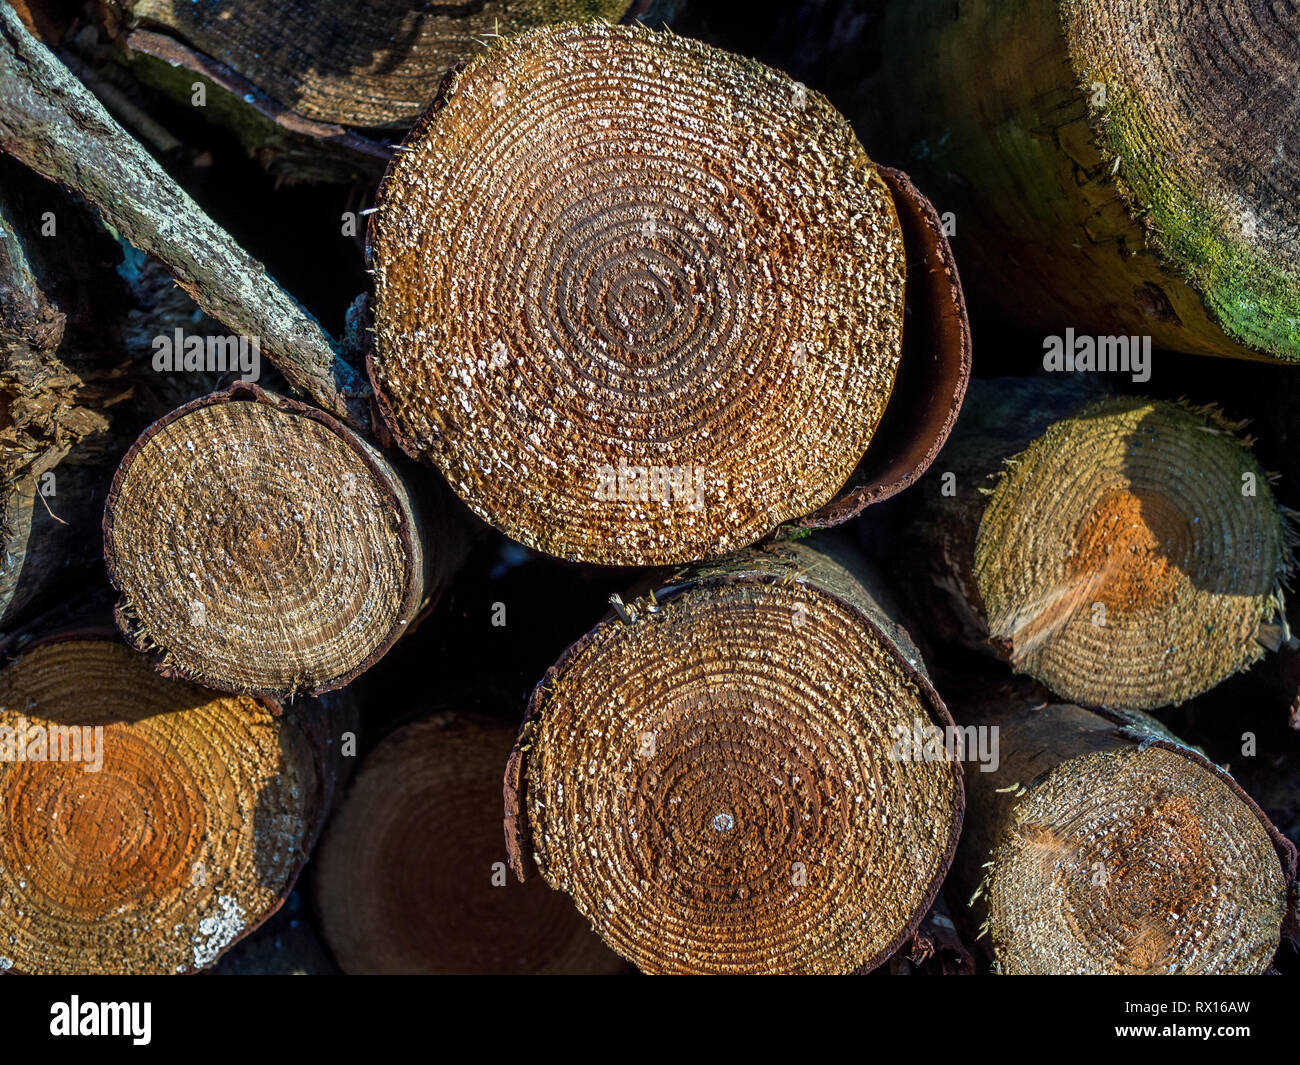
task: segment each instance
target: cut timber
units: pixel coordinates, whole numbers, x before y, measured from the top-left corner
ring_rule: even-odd
[[[1295,851],[1230,776],[1168,734],[1157,721],[1137,712],[1105,715],[1067,704],[1046,705],[1009,687],[1001,692],[982,691],[971,705],[952,695],[962,725],[998,728],[1000,759],[997,771],[967,773],[970,807],[952,883],[985,923],[997,967],[1007,974],[1236,974],[1265,972],[1278,946],[1282,929],[1294,909]]]
[[[774,545],[684,574],[608,618],[566,652],[535,691],[506,776],[506,830],[513,868],[522,879],[535,868],[554,887],[572,895],[579,909],[615,950],[649,973],[844,973],[876,967],[909,939],[928,910],[951,861],[963,814],[962,768],[957,761],[895,758],[901,737],[952,723],[906,634],[884,614],[854,562],[802,544]]]
[[[1090,704],[1146,708],[1184,701],[1263,657],[1266,637],[1260,631],[1281,617],[1281,587],[1289,566],[1288,529],[1263,473],[1228,424],[1209,412],[1138,399],[1117,399],[1089,408],[1055,425],[1010,463],[984,513],[976,546],[974,571],[993,641],[1003,646],[1012,665],[1066,697]]]
[[[1212,410],[1138,398],[1104,399],[1055,422],[1030,442],[1018,438],[1017,406],[1046,391],[1042,383],[999,383],[974,390],[969,411],[984,406],[984,421],[1002,419],[1002,433],[981,435],[978,417],[972,412],[972,433],[960,425],[951,446],[956,494],[943,498],[931,483],[924,491],[925,515],[914,527],[913,554],[956,611],[959,634],[967,643],[987,638],[1016,671],[1032,675],[1062,697],[1088,705],[1145,709],[1183,702],[1255,662],[1280,642],[1283,586],[1291,567],[1291,531],[1262,471],[1231,423]]]
[[[113,60],[126,63],[134,80],[186,106],[192,106],[197,94],[202,93],[201,118],[234,132],[246,153],[268,171],[278,184],[319,182],[374,185],[394,153],[387,137],[376,139],[345,127],[306,118],[276,102],[225,64],[210,59],[167,34],[135,28],[126,39],[126,48],[104,47],[93,40],[75,39],[68,44],[87,59]],[[96,82],[64,52],[64,60],[110,107],[127,98],[103,82]],[[137,113],[121,115],[145,131]]]
[[[28,973],[174,973],[201,970],[276,909],[293,884],[330,802],[333,778],[312,724],[252,698],[221,696],[155,673],[147,659],[113,640],[78,637],[40,643],[0,673],[0,876],[0,969]]]
[[[100,0],[111,20],[123,29],[150,27],[163,30],[165,36],[143,30],[125,34],[128,48],[149,53],[172,37],[196,50],[180,57],[190,71],[207,76],[214,65],[227,67],[280,107],[310,120],[345,127],[410,127],[431,100],[448,69],[480,50],[486,39],[553,22],[595,17],[618,20],[629,9],[629,0],[485,0],[463,4],[428,3],[423,0],[290,0],[271,4],[265,0],[224,0],[219,10],[187,0]],[[164,51],[162,58],[173,62],[178,56]]]
[[[1295,119],[1295,86],[1300,77],[1300,23],[1292,5],[1256,0],[1187,0],[1155,5],[1139,0],[973,0],[956,7],[948,0],[890,4],[886,26],[887,94],[897,157],[958,220],[960,255],[974,292],[1020,323],[1057,332],[1067,323],[1084,333],[1152,335],[1158,347],[1204,354],[1300,361],[1300,126]]]
[[[566,559],[625,564],[673,563],[722,555],[824,506],[849,482],[885,413],[900,361],[905,261],[904,236],[890,186],[826,99],[772,69],[681,37],[597,23],[537,31],[498,44],[457,72],[412,134],[381,187],[369,239],[377,292],[371,375],[384,418],[405,450],[436,465],[476,513],[517,540]],[[957,282],[939,255],[933,270],[949,288]]]
[[[846,484],[827,505],[781,528],[782,538],[796,538],[803,533],[833,527],[861,514],[869,505],[887,499],[916,482],[930,467],[954,428],[965,395],[972,362],[971,335],[964,297],[951,248],[937,210],[902,171],[882,166],[878,170],[891,189],[902,228],[907,268],[902,354],[889,404],[866,453]]]
[[[373,974],[610,973],[624,970],[625,964],[594,935],[566,897],[535,881],[520,885],[507,878],[500,819],[501,769],[509,754],[516,730],[487,718],[456,713],[442,713],[403,727],[383,740],[365,760],[354,784],[323,840],[316,878],[316,895],[326,938],[344,972]]]
[[[899,592],[907,596],[908,617],[927,619],[923,637],[989,652],[987,626],[973,573],[976,537],[995,475],[1009,457],[1022,450],[1052,424],[1107,396],[1106,390],[1090,376],[1064,378],[1050,388],[1037,378],[973,379],[951,436],[929,473],[903,501],[899,536],[890,543],[891,557],[910,577],[899,584]]]
[[[182,407],[148,429],[128,452],[114,480],[104,517],[104,552],[111,579],[120,592],[119,627],[138,648],[162,653],[160,668],[220,690],[277,696],[339,688],[379,659],[417,616],[432,580],[424,569],[430,557],[403,480],[380,454],[328,414],[247,385],[238,385]]]

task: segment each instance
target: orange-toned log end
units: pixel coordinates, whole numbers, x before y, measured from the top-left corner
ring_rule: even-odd
[[[1277,950],[1287,905],[1287,885],[1275,848],[1259,816],[1219,772],[1166,746],[1130,747],[1084,755],[1058,764],[1017,801],[994,853],[986,887],[993,949],[1004,973],[1126,974],[1240,974],[1265,972]]]
[[[210,966],[225,949],[275,911],[293,884],[321,816],[321,778],[316,750],[291,717],[276,716],[268,705],[247,697],[221,696],[156,673],[146,657],[110,639],[72,639],[40,644],[0,673],[0,969],[18,973],[187,973]]]
[[[116,476],[105,512],[105,560],[122,598],[117,615],[124,634],[141,650],[160,652],[160,668],[219,690],[275,697],[328,691],[342,686],[382,656],[419,611],[425,585],[425,550],[413,507],[399,476],[381,455],[344,426],[318,410],[247,386],[239,386],[180,408],[147,430],[126,456]]]
[[[406,451],[436,465],[475,513],[527,545],[570,559],[617,564],[671,563],[723,555],[827,504],[849,480],[872,439],[891,395],[901,354],[905,261],[902,230],[890,189],[844,119],[825,98],[771,69],[692,40],[638,28],[596,23],[535,31],[496,45],[453,75],[384,178],[369,236],[376,295],[371,377],[383,416]]]
[[[537,869],[549,884],[568,893],[608,944],[646,973],[847,973],[872,969],[899,948],[920,922],[947,870],[959,830],[963,800],[960,769],[953,761],[897,758],[898,739],[947,712],[896,645],[849,602],[798,579],[778,584],[748,578],[703,582],[643,605],[633,624],[606,622],[573,647],[536,691],[506,783],[507,814],[519,799],[515,825],[507,824],[521,874]]]
[[[1230,424],[1212,411],[1127,397],[1102,402],[1057,423],[1008,464],[983,516],[975,549],[975,577],[987,615],[989,635],[1017,670],[1033,676],[1061,695],[1086,705],[1144,709],[1182,702],[1257,661],[1272,642],[1269,634],[1282,616],[1282,588],[1291,565],[1290,532],[1265,475]]]
[[[348,973],[429,974],[615,973],[627,968],[590,930],[567,897],[536,880],[522,885],[507,874],[500,815],[501,777],[516,731],[484,717],[445,712],[404,727],[384,739],[364,761],[347,798],[325,833],[316,876],[316,893],[325,936],[341,968]]]

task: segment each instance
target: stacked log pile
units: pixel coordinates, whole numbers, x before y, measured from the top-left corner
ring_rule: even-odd
[[[1300,348],[1294,95],[1300,25],[1288,5],[1024,0],[1014,4],[848,0],[726,18],[706,6],[573,0],[467,4],[118,0],[75,6],[32,1],[0,10],[0,973],[1254,974],[1295,968],[1300,721],[1300,644],[1288,615],[1300,490],[1293,381]]]

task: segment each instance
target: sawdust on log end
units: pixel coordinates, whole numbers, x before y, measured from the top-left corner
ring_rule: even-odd
[[[185,973],[205,968],[279,906],[295,879],[322,817],[325,780],[318,752],[294,716],[278,716],[274,706],[246,697],[219,696],[191,684],[157,675],[146,658],[113,640],[77,638],[41,643],[0,674],[0,821],[0,969],[28,973]]]
[[[506,778],[507,838],[517,873],[526,876],[535,867],[552,887],[566,891],[609,944],[647,973],[844,973],[875,967],[906,941],[929,907],[951,859],[964,806],[960,765],[943,757],[910,759],[899,740],[952,724],[905,634],[885,618],[857,577],[829,557],[803,544],[742,555],[622,607],[633,623],[610,618],[572,648],[536,690]]]

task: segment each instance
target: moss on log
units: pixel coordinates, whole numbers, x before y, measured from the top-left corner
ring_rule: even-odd
[[[974,0],[955,6],[945,0],[890,4],[886,22],[886,97],[897,157],[958,220],[962,263],[976,294],[1019,323],[1057,332],[1064,324],[1099,334],[1150,334],[1161,348],[1201,354],[1300,361],[1300,151],[1293,89],[1300,75],[1300,43],[1293,9],[1261,0],[1183,0],[1153,6],[1141,0]]]

